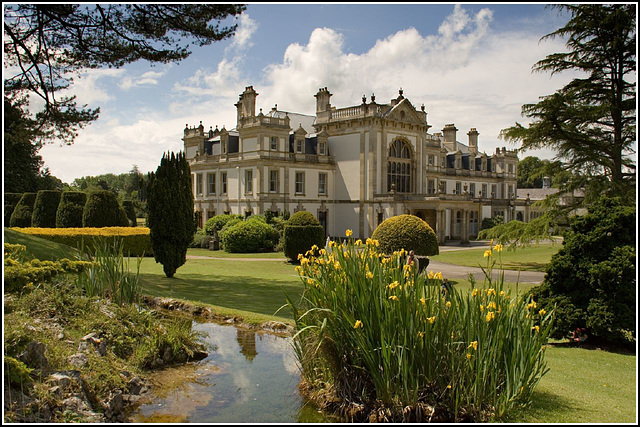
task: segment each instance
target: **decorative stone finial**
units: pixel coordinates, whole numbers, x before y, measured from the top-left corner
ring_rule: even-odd
[[[403,91],[402,86],[399,90],[399,94],[402,99],[403,96]]]
[[[362,98],[362,103],[365,104],[366,104],[366,95],[363,95]]]
[[[424,112],[425,110],[425,106],[423,103],[421,106],[421,111]]]
[[[372,93],[371,98],[371,102],[374,103],[375,101],[375,94]]]

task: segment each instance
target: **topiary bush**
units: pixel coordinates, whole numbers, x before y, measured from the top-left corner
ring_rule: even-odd
[[[531,291],[541,307],[547,310],[556,306],[556,326],[553,338],[567,338],[577,328],[586,328],[589,336],[612,342],[624,343],[635,340],[636,321],[635,314],[636,280],[636,214],[634,206],[625,206],[619,198],[603,197],[589,207],[589,214],[571,219],[571,227],[564,235],[563,247],[552,257],[542,284]]]
[[[10,225],[11,216],[16,206],[22,197],[23,193],[4,193],[4,221],[5,227]]]
[[[304,211],[297,212],[288,219],[284,227],[283,238],[283,249],[286,257],[293,262],[298,262],[298,255],[306,253],[314,245],[320,247],[324,247],[324,230],[316,218],[310,212]]]
[[[389,254],[404,249],[407,251],[413,250],[417,256],[424,256],[437,255],[439,252],[439,248],[436,234],[430,226],[424,221],[416,216],[403,214],[389,218],[381,223],[376,229],[371,238],[379,241],[381,252]]]
[[[124,210],[120,205],[115,194],[111,191],[107,190],[98,190],[88,193],[87,200],[83,212],[83,227],[101,227],[120,226],[124,227],[129,226],[129,221]]]
[[[137,226],[137,218],[133,201],[129,200],[125,200],[124,202],[123,200],[122,206],[125,212],[130,224],[130,226],[135,227]]]
[[[10,227],[31,227],[33,208],[35,201],[36,197],[36,193],[24,193],[20,200],[15,207],[12,213],[10,220]]]
[[[226,230],[222,236],[223,247],[226,252],[235,253],[252,253],[268,251],[272,251],[278,240],[279,236],[277,231],[265,222],[259,219],[238,222]]]
[[[81,228],[83,224],[82,220],[84,208],[87,198],[87,194],[83,192],[70,191],[62,193],[56,214],[56,228]]]
[[[37,193],[33,209],[32,218],[32,227],[56,228],[56,216],[61,197],[61,192],[56,190],[42,190]]]
[[[214,230],[219,233],[229,220],[233,219],[237,219],[241,220],[243,216],[235,214],[220,214],[222,215],[217,215],[207,220],[204,227],[205,234],[212,235]]]

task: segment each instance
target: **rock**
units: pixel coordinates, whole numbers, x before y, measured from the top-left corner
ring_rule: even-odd
[[[25,349],[17,358],[24,363],[29,367],[39,369],[45,369],[49,367],[49,363],[45,355],[46,348],[44,344],[36,341],[32,341],[27,345]]]
[[[292,326],[289,325],[281,322],[275,321],[268,321],[261,324],[261,328],[267,330],[284,333],[289,333],[293,330]]]
[[[135,376],[128,382],[127,387],[128,389],[130,394],[135,395],[139,395],[142,389],[143,385],[141,379],[137,376]]]
[[[107,352],[107,348],[106,341],[102,340],[98,346],[98,353],[102,356],[106,356]]]
[[[81,341],[78,346],[78,351],[81,352],[87,352],[91,350],[92,346],[89,342],[85,341]]]
[[[64,333],[65,332],[61,332],[55,337],[59,340],[63,340],[65,336]]]
[[[89,405],[85,401],[80,398],[76,396],[72,396],[62,401],[62,404],[66,410],[69,410],[80,413],[83,412],[90,412]]]
[[[54,386],[60,386],[63,390],[72,389],[77,390],[82,388],[82,380],[80,376],[80,372],[75,370],[70,371],[61,371],[51,374],[46,381]]]
[[[104,314],[108,317],[110,318],[114,318],[115,316],[115,314],[106,307],[107,306],[101,305],[99,311]]]
[[[151,368],[155,369],[163,366],[163,360],[160,358],[156,358],[151,364]]]
[[[205,351],[198,349],[194,350],[193,349],[193,354],[190,358],[189,356],[189,360],[194,360],[198,361],[204,359],[208,356],[208,353]]]
[[[85,366],[88,362],[88,356],[84,353],[78,353],[71,355],[68,359],[68,363],[75,367],[80,368]]]
[[[165,364],[169,364],[173,359],[173,352],[171,348],[172,347],[166,347],[163,355],[162,359]]]

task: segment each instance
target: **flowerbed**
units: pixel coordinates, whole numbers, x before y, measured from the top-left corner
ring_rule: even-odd
[[[487,253],[487,280],[467,295],[455,289],[444,292],[440,273],[419,274],[412,266],[405,264],[406,252],[402,250],[386,256],[378,251],[379,243],[371,238],[365,242],[349,240],[341,245],[332,244],[326,250],[315,247],[300,259],[299,273],[306,287],[300,303],[289,302],[297,328],[294,342],[304,381],[310,395],[323,395],[333,402],[333,408],[354,421],[435,421],[486,420],[503,417],[511,408],[528,402],[535,386],[546,371],[543,351],[553,324],[552,312],[539,311],[531,297],[518,298],[503,290],[502,281],[492,282],[490,273],[495,263],[492,247]]]

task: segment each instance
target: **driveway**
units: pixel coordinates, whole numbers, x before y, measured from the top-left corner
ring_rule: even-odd
[[[477,282],[482,283],[485,277],[481,268],[477,267],[462,266],[430,260],[427,271],[441,272],[444,277],[450,279],[467,279],[469,274],[472,274]],[[533,283],[537,284],[541,283],[545,276],[545,272],[527,271],[522,271],[504,270],[504,282]],[[492,280],[497,279],[500,272],[497,268],[492,271]]]

